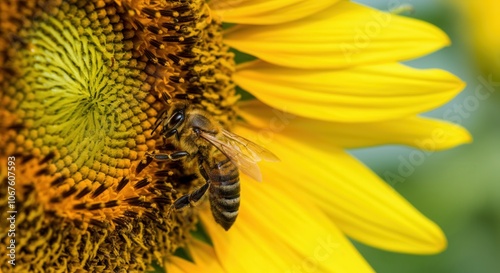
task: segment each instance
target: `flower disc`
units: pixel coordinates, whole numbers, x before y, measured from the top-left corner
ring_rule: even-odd
[[[177,152],[177,148],[152,129],[172,103],[198,104],[222,124],[229,125],[234,118],[233,106],[237,99],[230,76],[234,68],[232,56],[222,44],[221,23],[212,18],[202,0],[150,3],[146,1],[55,1],[7,1],[0,4],[6,15],[0,19],[0,86],[1,165],[6,166],[7,157],[15,157],[16,167],[17,226],[23,239],[17,243],[19,265],[15,270],[42,271],[46,268],[63,268],[71,272],[96,267],[98,271],[143,270],[155,259],[161,262],[179,247],[185,245],[197,220],[195,210],[188,208],[170,215],[170,206],[178,198],[205,183],[191,163],[152,160],[152,154]],[[1,208],[7,204],[6,188],[0,190]],[[0,179],[7,180],[6,170],[0,168]],[[4,232],[0,238],[6,244],[9,239]],[[0,250],[2,266],[7,256]]]

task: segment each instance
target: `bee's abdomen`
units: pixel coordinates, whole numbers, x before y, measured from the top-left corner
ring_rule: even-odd
[[[221,183],[212,183],[209,190],[210,192],[209,196],[211,207],[212,213],[216,222],[220,224],[226,231],[232,226],[235,221],[237,217],[240,203],[240,184],[238,174],[236,169],[236,176],[230,175],[232,179],[219,182]]]

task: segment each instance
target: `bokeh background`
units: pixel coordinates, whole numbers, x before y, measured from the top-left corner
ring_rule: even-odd
[[[403,175],[402,179],[387,182],[424,214],[441,226],[448,239],[448,249],[442,253],[432,256],[405,255],[382,251],[359,244],[355,244],[363,255],[378,273],[500,273],[500,0],[399,0],[355,0],[359,2],[386,11],[396,7],[412,6],[412,11],[404,11],[403,15],[427,21],[443,29],[451,37],[452,45],[428,56],[407,62],[410,66],[421,68],[442,68],[455,74],[467,83],[467,88],[457,97],[445,106],[424,115],[452,121],[467,128],[475,138],[473,143],[442,152],[427,154],[423,157],[415,156],[422,151],[400,146],[391,146],[356,150],[350,151],[383,178],[391,174],[400,174],[400,168],[413,155],[417,164],[410,164],[414,168]],[[478,88],[483,95],[489,89],[493,92],[486,98],[476,93]]]

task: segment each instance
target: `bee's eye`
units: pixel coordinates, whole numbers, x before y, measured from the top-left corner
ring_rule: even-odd
[[[172,117],[170,119],[168,123],[169,127],[172,128],[176,128],[184,119],[184,113],[181,111],[177,111],[179,112],[174,113]]]

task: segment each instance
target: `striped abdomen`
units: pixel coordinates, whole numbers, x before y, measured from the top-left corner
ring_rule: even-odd
[[[208,174],[210,178],[211,182],[209,190],[209,197],[212,213],[216,222],[222,226],[226,231],[230,228],[236,220],[240,203],[240,188],[239,173],[237,168],[231,161],[221,154],[219,155],[224,158],[224,159],[216,164],[210,169]]]

